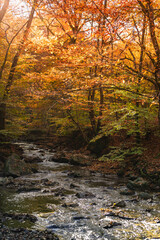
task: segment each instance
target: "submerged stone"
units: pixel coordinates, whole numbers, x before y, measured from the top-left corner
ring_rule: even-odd
[[[143,192],[142,192],[138,194],[138,197],[144,200],[147,200],[152,198],[152,197],[149,193]]]
[[[119,201],[118,203],[114,203],[112,207],[113,208],[118,207],[122,208],[126,207],[126,205],[125,201],[121,200],[123,201]]]
[[[76,221],[80,220],[89,219],[89,217],[87,217],[80,215],[76,215],[78,216],[74,216],[72,219],[72,220],[76,220]]]
[[[129,180],[131,181],[128,181],[127,186],[130,190],[137,190],[135,189],[141,190],[145,190],[150,188],[149,182],[145,180],[142,178],[137,178],[137,179],[133,181]]]
[[[118,222],[114,222],[110,221],[111,222],[107,223],[108,224],[102,227],[105,229],[109,229],[117,226],[121,226],[122,224]]]
[[[89,192],[84,192],[80,193],[77,193],[76,196],[78,198],[94,198],[95,196],[95,195]]]
[[[135,191],[134,190],[126,189],[122,191],[120,191],[121,196],[122,195],[130,196],[135,194]]]

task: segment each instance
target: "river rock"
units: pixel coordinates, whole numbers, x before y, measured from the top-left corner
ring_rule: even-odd
[[[41,158],[37,157],[30,157],[26,158],[25,156],[24,161],[27,163],[36,163],[43,162],[43,160]]]
[[[79,186],[72,183],[71,182],[70,187],[71,189],[78,188],[79,188]]]
[[[27,221],[27,220],[34,223],[38,220],[37,219],[34,215],[26,214],[16,214],[8,213],[4,213],[3,216],[5,218],[10,219],[8,218],[14,219],[20,221]]]
[[[88,147],[87,146],[88,150],[89,150],[93,153],[97,154],[98,156],[104,149],[108,148],[109,144],[110,141],[109,136],[102,136],[102,137],[95,139],[89,142]]]
[[[5,175],[7,176],[18,177],[24,174],[29,173],[29,171],[26,164],[20,157],[20,156],[14,153],[12,155],[7,158],[5,165]]]
[[[69,173],[68,172],[68,176],[72,178],[81,178],[82,177],[79,173],[73,172]]]
[[[42,239],[53,240],[59,240],[59,238],[52,232],[48,230],[43,231],[35,230],[30,230],[22,228],[17,228],[11,229],[7,227],[2,225],[1,227],[0,238],[2,240],[16,240],[14,239],[21,240],[27,240],[31,239],[38,240]]]
[[[4,177],[0,177],[0,186],[4,185],[6,181]]]
[[[72,207],[70,208],[75,208],[79,206],[78,203],[65,203],[61,205],[61,206],[65,208]]]
[[[145,190],[150,188],[150,185],[148,181],[143,179],[144,178],[137,178],[136,180],[132,181],[133,180],[128,181],[127,186],[130,190],[138,190],[136,189],[144,191]]]
[[[111,221],[109,222],[103,226],[103,228],[108,229],[118,226],[121,226],[122,224],[118,222],[115,222]]]
[[[78,216],[75,216],[71,219],[77,221],[79,220],[82,220],[89,219],[89,217],[87,217],[80,215],[76,215]]]
[[[114,203],[112,207],[113,208],[118,207],[122,208],[126,207],[126,205],[125,201],[121,200],[123,201],[119,201],[118,203]]]
[[[138,197],[144,200],[152,199],[152,197],[149,193],[143,192],[142,192],[138,194]]]
[[[94,198],[95,196],[95,195],[89,192],[78,192],[80,193],[76,193],[76,197],[79,198]]]
[[[39,187],[21,187],[17,189],[17,193],[30,192],[36,192],[41,191],[41,188]]]
[[[79,166],[85,166],[89,163],[87,163],[90,159],[89,160],[89,156],[82,154],[77,154],[65,153],[61,152],[63,153],[56,153],[52,158],[51,156],[50,161],[61,163],[68,163],[72,165]]]
[[[122,195],[130,196],[135,194],[135,191],[134,190],[126,189],[122,191],[120,191],[121,196]]]

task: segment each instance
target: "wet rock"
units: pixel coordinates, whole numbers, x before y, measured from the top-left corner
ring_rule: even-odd
[[[49,181],[49,179],[48,178],[44,178],[40,180],[40,183],[44,183],[43,184]]]
[[[96,206],[98,204],[94,202],[90,204],[92,205],[90,206]]]
[[[57,197],[58,196],[63,196],[64,197],[66,195],[75,193],[73,191],[65,189],[66,188],[58,188],[53,191],[55,192],[54,195],[55,196]],[[62,197],[62,199],[63,199],[63,198]]]
[[[1,228],[0,239],[3,240],[30,240],[28,239],[40,240],[44,239],[49,240],[59,240],[59,238],[52,232],[48,230],[43,231],[35,230],[30,230],[23,228],[17,228],[11,229],[7,227],[2,225]]]
[[[120,191],[121,196],[122,195],[130,196],[135,194],[135,191],[134,190],[126,189],[122,191]]]
[[[69,177],[74,178],[81,178],[82,177],[79,173],[73,172],[72,172],[68,174]]]
[[[118,207],[122,208],[126,207],[126,205],[125,201],[119,201],[118,203],[114,203],[112,207],[113,208]]]
[[[80,187],[76,185],[72,183],[71,182],[70,187],[71,189],[75,188],[79,188]]]
[[[28,192],[34,192],[41,191],[41,188],[39,187],[21,187],[17,189],[17,193]]]
[[[71,165],[80,166],[86,166],[90,163],[87,163],[91,160],[88,158],[91,158],[87,155],[82,154],[78,153],[80,154],[73,154],[70,158],[69,162]]]
[[[131,190],[136,190],[139,189],[137,190],[142,190],[142,191],[150,188],[150,185],[148,181],[147,181],[142,178],[137,178],[136,180],[132,181],[131,180],[127,183],[127,187]]]
[[[135,198],[134,198],[130,200],[128,200],[129,202],[138,203],[139,201],[137,197]]]
[[[38,169],[34,167],[31,167],[31,172],[34,173],[38,173]]]
[[[50,158],[50,161],[61,163],[69,163],[69,159],[67,159],[67,158],[55,155],[55,156]]]
[[[20,156],[14,153],[12,155],[7,158],[5,165],[5,175],[7,176],[18,177],[24,174],[30,173],[30,171],[27,166],[27,165],[20,157]]]
[[[24,214],[16,214],[8,213],[4,213],[3,216],[5,218],[9,219],[9,218],[21,221],[24,221],[29,220],[29,221],[34,223],[38,220],[37,219],[34,215]]]
[[[0,177],[0,186],[4,185],[6,181],[4,177]]]
[[[66,229],[70,228],[70,225],[68,224],[62,224],[58,225],[54,224],[53,225],[46,227],[49,229]]]
[[[80,193],[76,193],[76,197],[79,198],[94,198],[95,196],[95,195],[89,192],[84,192]]]
[[[59,183],[55,181],[52,181],[54,182],[47,180],[49,181],[45,181],[44,184],[46,186],[53,186],[51,187],[59,186]]]
[[[65,195],[65,191],[66,191],[64,188],[60,188],[55,190],[55,194],[53,195],[58,196],[64,196]]]
[[[138,197],[144,200],[152,199],[152,197],[149,193],[143,192],[142,192],[138,194]]]
[[[41,158],[37,157],[32,157],[26,158],[25,156],[24,161],[27,163],[38,163],[43,161]]]
[[[152,210],[151,208],[147,208],[145,211],[149,213],[153,211]]]
[[[74,208],[79,206],[78,203],[65,203],[61,205],[62,207],[67,208],[69,207]]]
[[[130,174],[125,177],[128,177],[129,180],[133,181],[137,179],[137,176],[132,174]]]
[[[61,163],[66,163],[76,166],[84,166],[88,165],[89,160],[90,160],[88,155],[80,154],[75,154],[67,152],[68,153],[61,152],[63,153],[56,153],[52,158],[51,156],[50,161]]]
[[[121,214],[116,212],[110,211],[104,215],[107,216],[116,217],[117,219],[117,217],[121,219],[127,220],[131,220],[135,219],[129,216],[121,215],[119,215]]]
[[[156,224],[160,224],[160,219],[156,219]]]
[[[97,154],[99,154],[105,149],[109,146],[109,142],[110,140],[108,136],[104,136],[100,138],[89,142],[88,146],[88,150],[89,150],[94,153]]]
[[[121,226],[122,224],[118,222],[113,222],[112,221],[108,222],[105,226],[102,227],[105,229],[109,229],[117,226]]]
[[[78,216],[75,216],[71,219],[77,221],[79,220],[82,220],[89,219],[89,217],[87,217],[80,215],[76,215]]]

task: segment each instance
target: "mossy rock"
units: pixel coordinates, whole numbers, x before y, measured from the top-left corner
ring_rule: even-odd
[[[127,184],[127,187],[131,190],[140,190],[144,191],[145,190],[150,189],[150,185],[148,181],[147,181],[142,178],[137,178],[137,179],[133,181],[129,180]]]
[[[26,163],[20,158],[20,156],[14,153],[8,157],[5,163],[5,166],[4,171],[6,176],[18,177],[22,175],[30,173],[30,169]]]
[[[90,143],[88,145],[88,150],[89,150],[94,153],[98,155],[102,153],[104,149],[107,149],[109,145],[109,138],[108,136],[104,136],[95,140],[90,141]]]

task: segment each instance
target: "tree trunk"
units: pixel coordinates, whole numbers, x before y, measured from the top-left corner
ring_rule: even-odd
[[[4,130],[5,128],[5,122],[6,108],[6,104],[5,103],[1,103],[0,106],[0,130]]]
[[[158,100],[158,107],[159,105],[158,110],[158,114],[159,128],[159,132],[160,130],[160,93],[159,91]]]
[[[103,112],[104,97],[103,89],[101,85],[99,89],[100,95],[100,100],[99,105],[100,103],[99,112],[99,118],[97,124],[97,134],[100,130],[101,126],[101,119]]]
[[[139,66],[139,72],[141,75],[143,67],[144,53],[145,36],[146,28],[146,15],[144,12],[144,16],[142,30],[142,36],[140,40],[139,38],[141,51],[140,53]],[[139,144],[140,144],[141,140],[141,137],[139,125],[139,99],[137,99],[136,102],[136,114],[135,118],[136,124],[136,143]],[[137,91],[137,95],[138,94],[140,90],[141,78],[142,77],[138,77]],[[140,36],[139,37],[140,39]]]
[[[92,128],[92,131],[95,136],[96,134],[96,122],[95,118],[94,105],[95,89],[91,90],[93,89],[90,89],[88,95],[88,101],[89,113],[89,117]]]

